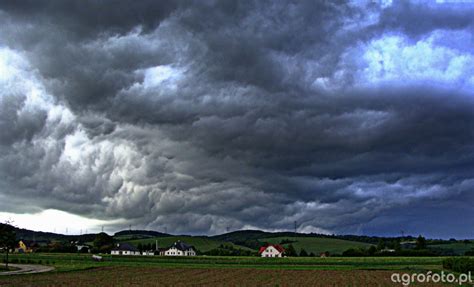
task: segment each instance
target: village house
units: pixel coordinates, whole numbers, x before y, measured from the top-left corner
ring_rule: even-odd
[[[39,246],[36,242],[28,240],[20,240],[16,249],[14,250],[18,253],[30,253],[34,251],[35,249],[39,247]]]
[[[160,255],[169,256],[196,256],[196,252],[193,246],[187,244],[178,240],[177,242],[176,242],[168,248],[167,248],[160,252]]]
[[[137,248],[130,244],[126,243],[118,243],[115,248],[111,250],[111,255],[141,255],[140,251]]]
[[[267,246],[261,247],[258,253],[262,256],[260,257],[283,257],[284,252],[285,250],[281,245],[277,244],[268,244]]]
[[[30,243],[25,240],[21,240],[18,242],[18,246],[15,251],[19,253],[30,253],[32,252],[32,248],[30,247]]]

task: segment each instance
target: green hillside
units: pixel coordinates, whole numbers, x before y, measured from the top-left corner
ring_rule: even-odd
[[[204,237],[179,236],[170,236],[168,237],[160,237],[141,239],[127,240],[123,242],[126,242],[132,244],[136,247],[139,243],[144,244],[155,244],[156,240],[158,240],[158,245],[160,248],[167,247],[171,245],[176,241],[180,240],[190,245],[192,245],[200,251],[202,252],[206,252],[213,249],[218,248],[221,244],[228,245],[232,245],[234,248],[239,249],[256,251],[243,246],[236,245],[232,243],[216,240],[211,239]]]
[[[474,250],[474,243],[472,242],[467,243],[461,242],[452,242],[454,243],[436,244],[430,244],[429,243],[428,248],[433,249],[437,249],[452,253],[458,255],[463,255],[467,251]]]
[[[367,248],[371,246],[371,244],[364,243],[344,240],[331,238],[305,237],[276,237],[272,238],[267,238],[259,239],[260,242],[266,242],[275,244],[279,244],[283,241],[293,241],[291,242],[298,253],[303,247],[308,253],[312,252],[317,255],[323,252],[328,251],[332,254],[340,254],[344,251],[350,248]],[[281,244],[287,248],[290,243],[285,243],[287,244]]]

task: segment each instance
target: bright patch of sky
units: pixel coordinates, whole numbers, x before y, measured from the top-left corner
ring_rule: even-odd
[[[19,214],[4,212],[0,212],[0,222],[10,221],[14,226],[31,230],[49,232],[53,232],[65,234],[74,234],[98,232],[102,231],[102,226],[104,226],[104,231],[107,231],[107,225],[117,223],[121,220],[107,221],[88,218],[62,211],[53,209],[47,209],[38,213],[30,214]]]
[[[473,87],[472,75],[474,74],[474,57],[468,52],[441,45],[437,45],[440,39],[441,33],[434,33],[428,37],[415,42],[411,41],[402,35],[387,35],[369,42],[361,47],[362,54],[359,60],[354,59],[359,67],[356,77],[357,81],[357,85],[366,86],[388,83],[402,85],[421,83],[426,83],[443,86],[449,88],[468,90]],[[358,56],[358,52],[352,53]]]

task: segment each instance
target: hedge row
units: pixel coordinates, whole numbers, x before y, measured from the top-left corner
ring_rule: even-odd
[[[462,273],[466,273],[466,274],[470,271],[474,272],[474,259],[469,258],[465,257],[460,257],[456,258],[448,258],[443,260],[443,268],[451,270],[457,272]]]

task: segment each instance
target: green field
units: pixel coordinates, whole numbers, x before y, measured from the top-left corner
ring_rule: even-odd
[[[325,258],[315,257],[273,258],[247,257],[227,257],[207,256],[185,257],[141,256],[118,256],[104,255],[104,262],[93,262],[90,254],[34,253],[36,254],[12,254],[12,258],[16,263],[33,264],[40,264],[53,266],[57,269],[51,272],[31,275],[0,276],[0,286],[157,286],[192,285],[211,286],[225,284],[229,286],[372,286],[397,286],[390,281],[390,276],[394,271],[399,273],[437,271],[441,270],[443,257],[329,257]]]
[[[298,253],[303,247],[308,253],[312,252],[317,255],[323,252],[329,251],[332,254],[340,254],[344,251],[350,248],[367,248],[371,246],[370,244],[345,240],[330,238],[306,237],[277,237],[273,238],[269,238],[259,239],[259,241],[264,242],[275,243],[279,244],[282,240],[286,240],[295,241],[291,243]],[[284,247],[288,247],[289,243],[287,244],[283,244]]]
[[[460,255],[464,255],[465,251],[469,251],[474,249],[474,243],[470,242],[471,243],[456,242],[452,242],[454,243],[440,244],[432,244],[428,245],[429,248],[440,249],[452,251],[456,254]]]
[[[241,256],[237,257],[223,256],[169,257],[159,256],[119,256],[103,255],[105,261],[101,262],[94,262],[89,254],[33,253],[35,254],[11,254],[12,261],[16,263],[49,265],[56,267],[58,271],[67,271],[110,266],[145,266],[168,267],[191,268],[235,268],[280,269],[319,270],[352,270],[356,269],[397,270],[419,270],[428,269],[432,270],[441,268],[443,257],[330,257],[324,258],[314,257],[274,258],[246,257]]]
[[[323,252],[329,251],[332,254],[340,254],[344,251],[350,248],[367,248],[371,246],[370,244],[331,238],[307,237],[273,237],[269,238],[257,239],[262,243],[266,242],[276,244],[278,244],[283,240],[290,240],[298,253],[303,247],[308,253],[312,252],[317,255]],[[168,237],[157,237],[153,238],[131,239],[124,237],[122,242],[130,243],[135,246],[139,244],[155,244],[155,240],[158,240],[158,247],[167,247],[179,240],[191,245],[192,245],[200,251],[205,252],[217,248],[221,245],[231,245],[235,248],[257,252],[258,250],[239,245],[229,242],[203,237],[181,236],[172,236]],[[284,247],[288,247],[289,244],[283,244]]]
[[[221,244],[227,245],[231,245],[237,249],[256,251],[246,247],[233,244],[233,243],[215,240],[210,239],[205,237],[177,236],[172,236],[168,237],[160,237],[140,239],[128,240],[122,242],[130,243],[135,246],[138,246],[138,244],[155,244],[156,240],[158,241],[158,245],[160,248],[167,247],[171,246],[176,241],[180,240],[190,245],[192,245],[201,252],[206,252],[213,249],[218,248]]]

